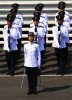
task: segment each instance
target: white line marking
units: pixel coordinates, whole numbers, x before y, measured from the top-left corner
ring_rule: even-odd
[[[63,76],[72,77],[72,74],[68,75],[68,74],[64,75],[41,75],[39,76],[46,77],[53,77],[51,76],[56,77]],[[25,73],[25,75],[21,74],[23,75],[13,75],[15,76],[7,75],[0,75],[0,77],[16,77],[27,76]]]

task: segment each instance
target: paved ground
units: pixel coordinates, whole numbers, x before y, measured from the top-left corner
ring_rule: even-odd
[[[41,84],[40,81],[40,77],[38,77],[38,86],[37,91],[38,89],[38,93],[37,95],[33,95],[29,96],[27,94],[27,78],[25,74],[25,76],[23,85],[22,90],[20,87],[23,74],[24,67],[23,64],[23,49],[21,53],[21,57],[18,61],[17,66],[16,64],[16,69],[15,76],[12,77],[5,74],[7,74],[7,67],[4,51],[3,52],[1,47],[0,50],[0,100],[72,100],[72,47],[69,47],[69,59],[68,64],[66,68],[66,74],[64,75],[57,75],[58,68],[57,65],[55,54],[53,48],[49,47],[47,47],[46,50],[44,62],[41,69]]]
[[[72,77],[62,76],[53,76],[55,77],[51,76],[53,77],[49,76],[51,77],[44,76],[42,77],[41,75],[41,85],[38,77],[38,86],[37,90],[38,88],[38,93],[37,95],[33,95],[29,96],[27,94],[27,78],[25,77],[23,85],[23,87],[21,90],[20,86],[22,77],[21,76],[17,76],[11,77],[10,76],[4,77],[5,76],[1,77],[0,75],[0,100],[72,100]]]

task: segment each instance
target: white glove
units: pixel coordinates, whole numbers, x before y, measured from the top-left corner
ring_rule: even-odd
[[[9,38],[10,34],[8,34],[8,36]]]
[[[10,52],[10,49],[8,49],[7,52]]]

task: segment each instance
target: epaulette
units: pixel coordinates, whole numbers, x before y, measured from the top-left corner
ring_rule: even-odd
[[[5,26],[4,24],[4,28],[7,28],[8,27],[7,23]]]
[[[37,26],[40,27],[44,28],[44,27],[40,25],[41,26]]]
[[[40,17],[45,18],[44,16],[40,16]]]
[[[17,27],[12,26],[12,28],[17,29]]]
[[[44,16],[46,16],[48,15],[44,12],[43,11],[42,16],[46,17]]]
[[[18,15],[22,15],[19,11],[17,14]]]
[[[24,45],[29,43],[27,42],[25,42]]]
[[[13,25],[18,25],[18,24],[14,22]]]
[[[30,28],[34,27],[35,26],[30,26]]]
[[[30,27],[31,29],[34,25],[32,22],[30,25]]]
[[[22,19],[20,17],[16,17],[16,19]]]
[[[18,28],[18,24],[13,24],[12,27],[14,28]]]
[[[69,12],[65,11],[65,15],[69,16]]]
[[[33,43],[38,44],[36,41],[33,41]]]
[[[44,23],[39,21],[39,24],[37,25],[43,26],[44,24]]]
[[[66,13],[65,15],[69,16],[70,15]]]
[[[21,14],[20,12],[19,15],[23,16],[22,12]]]
[[[33,22],[32,22],[29,24],[33,24]]]
[[[43,23],[39,21],[40,24],[44,24]]]

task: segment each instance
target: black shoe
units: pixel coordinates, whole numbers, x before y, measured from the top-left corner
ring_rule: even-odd
[[[12,73],[8,72],[7,75],[10,75]]]
[[[62,71],[58,70],[57,74],[61,74],[61,72]]]
[[[33,94],[36,95],[37,95],[37,91],[34,91]]]
[[[32,95],[33,93],[34,92],[30,91],[26,94],[28,95]]]
[[[14,72],[10,72],[12,73],[9,75],[14,76]]]
[[[58,70],[57,74],[64,75],[65,73],[65,71],[63,70],[59,71]]]

